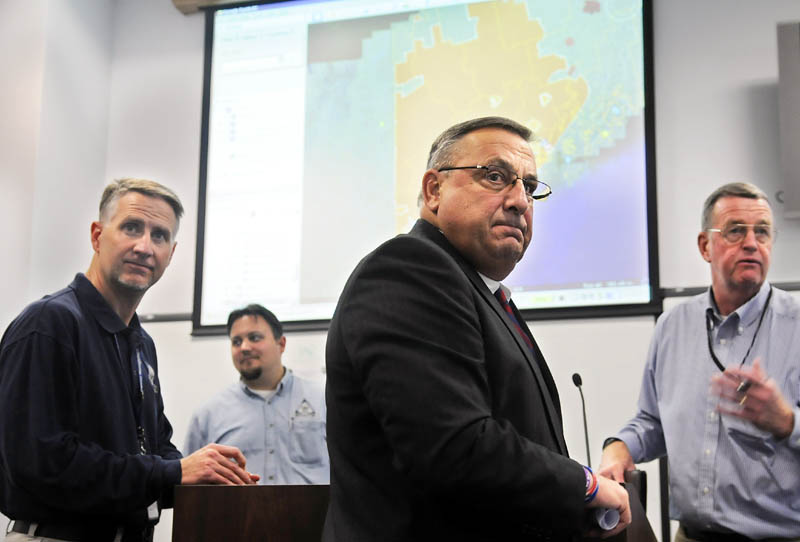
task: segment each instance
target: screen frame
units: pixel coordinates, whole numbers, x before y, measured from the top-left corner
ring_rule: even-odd
[[[643,45],[645,168],[649,285],[651,297],[649,302],[633,304],[595,305],[549,308],[520,309],[523,318],[528,321],[639,316],[648,315],[655,317],[662,313],[663,297],[659,282],[659,263],[657,223],[655,129],[655,92],[652,0],[642,0]],[[219,11],[257,5],[287,3],[295,0],[255,0],[202,8],[205,18],[204,57],[197,221],[193,306],[191,319],[193,336],[227,335],[226,325],[202,325],[201,320],[206,211],[211,83],[215,13]],[[316,331],[327,331],[331,319],[311,319],[283,321],[284,330],[291,332]]]

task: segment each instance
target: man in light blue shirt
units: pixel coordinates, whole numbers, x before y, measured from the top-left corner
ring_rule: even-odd
[[[326,410],[323,385],[296,376],[282,365],[281,358],[287,344],[281,324],[271,311],[259,305],[253,304],[230,313],[227,325],[234,365],[241,375],[240,381],[230,386],[193,414],[184,450],[190,452],[212,442],[239,447],[248,459],[248,469],[260,475],[262,484],[271,485],[328,484],[330,479],[326,437]]]
[[[701,255],[711,266],[711,288],[662,315],[658,320],[645,367],[637,414],[617,435],[606,441],[600,472],[621,481],[624,470],[634,469],[634,463],[669,456],[670,516],[680,521],[676,542],[726,540],[800,540],[800,352],[800,306],[791,295],[770,286],[766,280],[775,233],[768,197],[759,189],[747,183],[731,183],[718,189],[706,200],[698,242]]]

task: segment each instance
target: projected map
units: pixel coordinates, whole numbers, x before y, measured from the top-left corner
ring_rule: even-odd
[[[446,127],[470,118],[491,115],[508,116],[532,128],[539,176],[553,187],[553,196],[535,205],[533,241],[525,258],[504,282],[511,287],[518,307],[527,308],[644,303],[650,301],[645,160],[642,13],[640,0],[513,0],[482,2],[455,0],[289,0],[284,2],[221,10],[215,14],[205,211],[201,323],[220,324],[230,309],[255,300],[269,306],[282,320],[329,319],[346,279],[361,258],[385,240],[409,230],[418,216],[417,199],[431,141]],[[250,232],[266,232],[272,241],[267,249],[253,250]]]
[[[649,297],[647,260],[643,138],[644,91],[641,58],[619,58],[622,51],[641,51],[641,24],[640,2],[560,2],[528,0],[471,3],[405,13],[314,25],[309,28],[309,62],[307,88],[306,171],[346,160],[348,171],[371,170],[373,177],[336,178],[336,183],[378,185],[382,191],[372,194],[370,210],[352,209],[354,235],[366,219],[385,236],[408,231],[418,217],[417,197],[430,143],[443,128],[465,119],[487,115],[502,115],[523,122],[535,132],[534,150],[541,178],[553,186],[556,196],[537,206],[532,253],[508,281],[524,298],[540,306],[568,303],[570,295],[556,290],[575,289],[580,303],[619,302],[619,294]],[[601,230],[614,234],[614,250],[594,238]],[[394,230],[389,231],[387,206],[393,206]],[[632,69],[620,72],[619,62],[629,63]],[[350,36],[348,46],[341,46],[342,36]],[[618,213],[619,205],[630,205],[625,213]]]

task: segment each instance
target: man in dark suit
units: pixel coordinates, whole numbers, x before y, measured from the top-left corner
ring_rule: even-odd
[[[596,475],[567,456],[556,387],[542,355],[518,311],[506,301],[509,292],[500,283],[522,257],[531,239],[533,201],[549,195],[549,187],[537,180],[529,130],[508,118],[488,117],[460,123],[443,132],[433,144],[422,182],[421,218],[408,235],[401,235],[381,245],[360,263],[345,286],[329,330],[327,352],[328,444],[331,462],[331,492],[323,539],[327,542],[454,540],[570,540],[585,530],[586,508],[601,507],[617,509],[622,516],[618,528],[605,534],[615,534],[630,523],[627,492],[616,483]]]

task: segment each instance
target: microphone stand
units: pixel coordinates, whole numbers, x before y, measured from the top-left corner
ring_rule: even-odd
[[[591,460],[588,434],[587,417],[586,412],[584,395],[582,391],[582,381],[581,376],[577,373],[573,373],[572,378],[573,382],[578,389],[581,397],[583,419],[585,443],[587,456],[587,466],[591,467]]]

